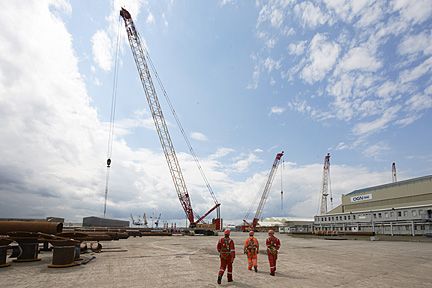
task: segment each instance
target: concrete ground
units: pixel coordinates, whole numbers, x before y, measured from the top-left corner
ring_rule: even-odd
[[[256,233],[261,246],[258,262],[258,273],[248,271],[246,257],[242,252],[243,241],[248,237],[246,233],[235,232],[232,236],[236,243],[237,255],[234,264],[234,282],[227,283],[225,274],[221,287],[389,287],[432,287],[432,243],[340,240],[305,239],[276,234],[280,239],[282,244],[275,278],[269,275],[269,267],[264,248],[266,233]],[[13,263],[9,268],[0,268],[0,287],[153,287],[219,287],[216,283],[219,266],[219,258],[215,248],[219,237],[187,236],[175,236],[171,237],[143,237],[104,243],[104,248],[116,248],[127,249],[127,252],[116,252],[116,249],[106,249],[104,253],[94,254],[97,258],[86,265],[60,269],[46,268],[51,262],[51,252],[44,252],[40,254],[42,261],[30,263]]]

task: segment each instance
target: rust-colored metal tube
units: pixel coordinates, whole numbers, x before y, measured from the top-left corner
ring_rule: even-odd
[[[11,232],[38,232],[50,234],[54,234],[61,233],[64,225],[60,222],[35,221],[0,221],[0,235],[6,235]]]

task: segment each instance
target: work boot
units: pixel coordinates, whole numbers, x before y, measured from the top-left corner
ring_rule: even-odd
[[[270,272],[271,277],[272,276],[275,276],[275,272]]]
[[[218,276],[217,283],[220,284],[221,284],[222,278],[222,276]]]
[[[257,274],[258,271],[257,266],[254,266],[254,269]]]
[[[228,282],[233,282],[233,279],[231,277],[229,280],[228,278]]]

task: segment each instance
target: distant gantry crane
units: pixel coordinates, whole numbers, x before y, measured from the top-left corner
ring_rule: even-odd
[[[397,181],[396,165],[394,161],[392,164],[392,183],[396,183]]]
[[[256,211],[255,216],[251,223],[249,223],[245,218],[244,220],[243,231],[246,231],[247,229],[251,230],[255,230],[259,220],[260,220],[263,210],[266,201],[275,175],[275,173],[279,165],[281,159],[284,154],[284,151],[281,152],[276,154],[276,156],[271,169],[265,186],[259,203]]]
[[[218,203],[211,187],[206,178],[195,154],[190,144],[170,102],[146,49],[142,44],[140,37],[136,29],[130,13],[122,7],[119,15],[123,18],[129,42],[147,100],[165,156],[169,169],[178,197],[187,217],[190,227],[194,228],[208,215],[217,208],[217,217],[214,222],[217,230],[221,229],[220,210],[220,203]],[[168,102],[181,131],[197,164],[201,174],[212,197],[215,204],[210,210],[200,217],[195,218],[188,190],[176,154],[160,104],[157,95],[149,69],[149,64]]]
[[[330,153],[327,153],[327,154],[324,159],[323,175],[321,192],[321,196],[320,215],[322,215],[327,214],[328,210],[327,203],[327,198],[330,194],[330,202],[332,206],[333,200],[331,192],[330,169]]]

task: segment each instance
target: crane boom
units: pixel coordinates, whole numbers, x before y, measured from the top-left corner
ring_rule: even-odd
[[[330,175],[329,177],[330,169],[330,153],[327,153],[327,154],[324,159],[323,174],[322,187],[321,194],[321,198],[320,215],[324,215],[327,214],[328,210],[327,203],[327,197],[329,194],[329,189]],[[330,200],[331,200],[332,203],[332,197]]]
[[[195,227],[194,215],[188,191],[184,179],[168,129],[162,111],[150,73],[145,54],[139,35],[136,30],[135,26],[130,14],[126,9],[122,8],[120,14],[124,21],[128,37],[129,42],[145,93],[157,131],[165,156],[173,182],[181,204],[190,223],[191,227]]]
[[[276,156],[271,169],[265,186],[258,206],[256,212],[255,216],[252,222],[253,223],[249,225],[252,230],[254,230],[255,229],[262,214],[264,206],[268,196],[276,171],[279,165],[281,159],[284,154],[284,151],[281,152],[276,154]],[[249,224],[245,219],[244,221],[247,226]]]

